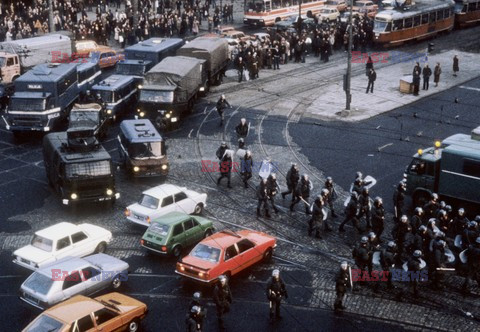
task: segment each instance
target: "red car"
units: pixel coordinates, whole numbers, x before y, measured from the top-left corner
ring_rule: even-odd
[[[219,276],[223,274],[230,277],[236,274],[262,260],[267,261],[271,259],[276,243],[276,238],[261,232],[245,230],[237,232],[226,230],[214,234],[206,238],[196,245],[191,252],[177,263],[175,272],[190,279],[204,283],[210,283],[216,281]]]

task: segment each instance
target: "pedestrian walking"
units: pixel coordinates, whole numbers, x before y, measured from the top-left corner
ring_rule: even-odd
[[[300,179],[299,171],[298,167],[296,163],[293,163],[289,171],[287,172],[286,179],[288,190],[284,192],[282,192],[282,199],[285,199],[285,195],[292,194],[292,203],[295,199],[295,191],[297,186]]]
[[[252,177],[253,165],[253,161],[251,153],[251,151],[247,150],[241,163],[242,163],[241,167],[242,177],[244,183],[244,187],[248,189],[248,180]]]
[[[423,78],[423,90],[428,90],[429,86],[429,80],[432,73],[431,69],[429,68],[428,64],[425,64],[425,65],[422,72]]]
[[[238,138],[246,138],[248,134],[249,130],[250,124],[249,122],[248,124],[245,118],[242,118],[240,122],[235,128],[236,133]]]
[[[442,73],[440,63],[437,62],[437,63],[434,69],[434,79],[435,87],[437,87],[440,79],[441,71]]]
[[[272,323],[275,319],[279,320],[283,318],[280,314],[280,310],[281,302],[282,298],[288,299],[288,293],[284,282],[280,277],[280,270],[276,269],[272,271],[272,276],[267,285],[267,289],[266,291],[270,306],[270,320]]]
[[[224,116],[224,109],[228,107],[231,108],[231,106],[225,98],[225,96],[223,93],[220,98],[217,102],[216,107],[218,113],[221,119],[220,126],[223,126]]]
[[[420,95],[419,94],[420,76],[420,71],[418,70],[416,70],[413,75],[413,83],[412,81],[414,88],[413,95],[416,96]]]
[[[368,78],[371,69],[373,69],[373,61],[371,57],[372,56],[369,56],[367,61],[366,64],[366,75]]]
[[[279,70],[280,57],[280,53],[278,45],[272,50],[273,60],[273,68],[274,70],[278,69]]]
[[[216,305],[217,313],[217,317],[220,330],[224,331],[225,329],[223,315],[229,312],[232,301],[232,296],[230,288],[227,282],[226,276],[222,275],[219,277],[219,281],[215,286],[213,294],[213,298]]]
[[[242,57],[239,57],[237,62],[236,64],[238,75],[238,81],[239,83],[243,81],[244,77],[244,72],[246,68],[246,66],[245,62],[244,62]]]
[[[343,304],[343,303],[347,289],[347,287],[352,285],[349,270],[348,263],[344,261],[341,264],[340,269],[336,277],[336,284],[335,288],[336,292],[336,296],[334,306],[335,311],[343,310],[347,308]]]
[[[221,175],[218,179],[217,181],[217,185],[220,185],[221,181],[223,178],[227,178],[228,181],[227,186],[228,188],[232,188],[231,183],[231,172],[233,167],[233,163],[232,154],[231,150],[227,150],[221,160],[220,167],[220,171]]]
[[[325,215],[323,208],[324,208],[324,201],[322,195],[318,195],[314,202],[312,204],[311,209],[312,213],[312,217],[309,221],[308,235],[310,236],[313,234],[318,239],[322,239],[321,234],[323,226],[323,223]]]
[[[376,79],[376,73],[374,69],[372,68],[371,67],[368,77],[368,83],[366,91],[367,94],[369,91],[369,89],[371,93],[373,93],[374,85],[374,83]]]
[[[258,200],[257,209],[256,214],[257,212],[257,217],[261,217],[261,213],[260,213],[262,206],[262,204],[265,212],[265,216],[266,218],[270,218],[271,217],[269,212],[268,203],[268,196],[267,179],[263,178],[260,183],[257,190],[257,196]]]
[[[457,72],[459,71],[459,60],[457,55],[455,55],[453,59],[453,76],[457,76]]]
[[[227,149],[228,151],[229,147],[226,142],[222,142],[220,147],[217,149],[216,154],[216,155],[219,160],[222,160],[223,157]]]
[[[278,213],[278,210],[275,204],[275,197],[279,189],[279,187],[276,179],[276,175],[275,173],[271,173],[267,179],[267,194],[269,198],[269,200],[275,213]]]

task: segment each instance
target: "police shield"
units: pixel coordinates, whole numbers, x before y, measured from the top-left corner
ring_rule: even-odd
[[[242,160],[245,156],[246,150],[244,149],[238,149],[236,153],[237,158],[238,158]]]
[[[379,251],[375,251],[373,254],[372,259],[372,263],[375,265],[380,266],[381,264],[380,260],[381,256],[381,252]]]
[[[459,254],[459,258],[462,263],[465,264],[467,263],[467,250],[469,249],[467,249],[463,251]]]
[[[264,179],[267,179],[272,171],[273,170],[273,166],[269,160],[263,160],[259,170],[259,176]]]
[[[456,235],[454,243],[455,247],[460,248],[462,248],[462,239],[461,235]]]
[[[376,179],[369,175],[367,175],[364,179],[363,181],[366,183],[369,183],[364,187],[369,189],[372,188],[377,182],[377,180]]]
[[[455,261],[455,257],[453,253],[450,249],[445,249],[445,256],[447,260],[447,263],[450,264],[454,263]]]
[[[420,269],[422,269],[426,267],[426,262],[422,259],[420,259]],[[402,267],[404,271],[408,271],[408,262],[405,262],[402,266]]]
[[[322,208],[323,216],[323,221],[325,221],[327,219],[328,215],[328,210],[326,208]],[[313,204],[312,205],[313,207]]]

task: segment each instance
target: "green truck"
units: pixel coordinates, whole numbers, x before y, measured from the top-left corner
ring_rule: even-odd
[[[476,127],[470,135],[462,134],[455,134],[445,139],[441,142],[437,141],[434,146],[423,150],[419,149],[405,172],[407,183],[407,194],[411,196],[414,206],[423,206],[429,199],[432,193],[438,193],[441,198],[454,205],[466,207],[469,212],[479,211],[480,201],[480,127]]]

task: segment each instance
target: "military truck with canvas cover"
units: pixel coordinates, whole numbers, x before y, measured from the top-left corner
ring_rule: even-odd
[[[116,192],[115,185],[114,173],[111,156],[95,138],[91,129],[72,128],[64,132],[50,133],[43,138],[43,150],[44,162],[47,178],[49,183],[60,197],[64,205],[72,205],[81,202],[109,202],[113,203],[121,196]]]
[[[407,194],[412,196],[414,206],[423,206],[429,199],[434,192],[439,194],[441,198],[453,205],[467,207],[471,207],[468,212],[480,211],[480,126],[472,131],[471,135],[461,134],[452,135],[441,142],[436,142],[434,147],[418,151],[410,165],[406,168]]]
[[[180,118],[184,113],[192,111],[194,103],[200,88],[205,86],[207,78],[205,67],[205,60],[200,60],[195,58],[180,56],[167,57],[149,71],[145,76],[144,83],[140,89],[139,100],[137,107],[137,113],[140,117],[154,119],[156,125],[165,129],[170,129],[176,127]]]
[[[77,64],[42,64],[36,66],[31,70],[19,77],[15,82],[15,93],[11,96],[7,110],[3,118],[6,124],[6,128],[16,134],[27,131],[41,131],[46,132],[51,131],[67,118],[71,108],[78,97],[77,70]]]
[[[205,60],[207,69],[208,79],[208,84],[206,88],[202,90],[206,92],[209,86],[214,85],[221,82],[223,76],[226,70],[229,60],[228,41],[224,38],[219,38],[199,37],[181,47],[177,52],[177,55],[180,55]]]

